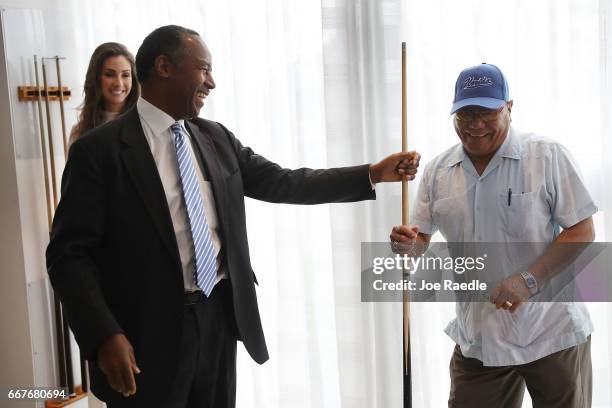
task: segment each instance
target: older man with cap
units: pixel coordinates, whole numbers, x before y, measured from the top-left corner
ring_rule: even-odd
[[[437,156],[425,167],[412,214],[411,226],[395,226],[390,236],[393,242],[427,244],[438,229],[448,242],[505,243],[504,247],[510,250],[514,242],[539,243],[540,252],[528,268],[510,273],[490,293],[491,302],[457,302],[456,307],[457,316],[445,330],[456,344],[450,365],[451,385],[448,407],[492,407],[517,408],[521,406],[526,385],[535,407],[591,407],[591,377],[590,337],[593,327],[585,305],[572,302],[534,302],[539,290],[552,276],[546,261],[565,242],[590,242],[595,238],[592,217],[597,209],[569,152],[559,143],[531,133],[520,132],[510,125],[513,102],[509,97],[507,79],[497,66],[484,63],[461,71],[457,80],[452,110],[455,130],[461,142]]]

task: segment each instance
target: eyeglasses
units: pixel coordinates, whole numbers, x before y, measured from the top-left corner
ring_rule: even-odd
[[[490,109],[464,108],[460,110],[455,113],[455,119],[459,122],[463,122],[467,123],[473,121],[477,115],[483,122],[491,122],[497,119],[505,106],[505,105],[496,110]]]

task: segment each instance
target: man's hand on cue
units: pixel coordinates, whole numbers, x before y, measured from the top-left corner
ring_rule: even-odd
[[[405,254],[410,254],[414,251],[414,247],[418,236],[419,230],[419,226],[405,226],[401,225],[393,227],[390,236],[391,244],[391,248],[393,253]]]
[[[413,180],[415,177],[421,156],[415,151],[408,152],[402,152],[393,154],[387,157],[375,164],[370,164],[370,177],[373,184],[384,182],[396,182],[402,180],[402,176],[406,175],[408,180]]]
[[[531,294],[524,280],[520,274],[518,274],[507,278],[494,288],[490,296],[491,303],[495,304],[497,309],[503,309],[512,312],[516,311],[522,303],[526,301],[530,298]]]
[[[136,394],[136,384],[134,374],[139,374],[140,370],[137,365],[135,359],[133,349],[128,339],[121,332],[113,335],[103,343],[98,352],[98,364],[103,373],[105,374],[109,384],[112,388],[126,397]]]

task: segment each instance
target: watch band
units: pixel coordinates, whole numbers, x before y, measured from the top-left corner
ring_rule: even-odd
[[[537,280],[536,279],[531,273],[527,271],[523,271],[522,273],[521,271],[521,276],[523,279],[531,294],[531,296],[533,296],[538,293],[539,289]]]

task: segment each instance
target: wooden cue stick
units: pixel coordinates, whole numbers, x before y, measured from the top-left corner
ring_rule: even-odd
[[[74,372],[72,362],[72,357],[71,342],[70,333],[69,329],[68,322],[64,314],[63,308],[60,301],[60,305],[62,316],[62,321],[64,337],[64,343],[66,363],[66,370],[68,382],[68,392],[69,396],[75,396],[76,392],[74,380]]]
[[[81,381],[81,388],[84,393],[86,393],[89,391],[88,376],[88,370],[87,361],[84,356],[82,351],[80,351],[80,359]]]
[[[68,386],[68,391],[70,396],[76,396],[76,389],[74,379],[74,371],[72,363],[72,355],[69,324],[64,315],[63,307],[61,307],[62,319],[67,362],[66,366],[67,370]],[[52,58],[56,61],[56,70],[59,92],[60,114],[62,133],[62,137],[64,156],[64,160],[67,160],[67,155],[68,151],[67,146],[67,137],[65,119],[65,115],[63,91],[61,76],[60,59],[65,59],[62,57],[56,56]],[[82,353],[79,353],[80,363],[81,369],[83,366]],[[87,378],[81,373],[82,380]]]
[[[66,319],[65,319],[61,302],[57,301],[56,310],[56,324],[60,324],[62,328],[61,339],[63,342],[63,350],[68,391],[68,395],[72,396],[76,395],[75,391],[74,376],[72,364],[72,357],[70,337],[68,324]],[[54,198],[54,209],[56,209],[59,201],[59,193],[57,190],[55,175],[56,171],[53,149],[53,145],[51,123],[51,113],[49,103],[49,97],[48,84],[46,74],[45,59],[56,59],[56,62],[59,66],[59,59],[55,58],[42,58],[42,63],[43,79],[45,90],[45,99],[50,151],[50,157]],[[63,93],[59,83],[59,91],[62,125],[64,148],[64,152],[66,155],[65,129],[65,125],[63,119]],[[61,80],[58,72],[58,80]]]
[[[61,78],[60,59],[64,59],[57,56],[55,56],[57,78],[59,91],[59,98],[61,118],[62,136],[63,145],[64,151],[64,157],[67,158],[67,137],[65,119],[64,101],[63,94],[63,90]]]
[[[408,291],[404,289],[403,294],[403,353],[404,377],[405,375],[404,383],[408,386],[404,388],[405,395],[404,399],[411,408],[411,389],[410,385],[411,381],[410,374],[411,363],[410,350],[410,308]],[[402,152],[408,151],[407,134],[407,114],[406,91],[406,43],[402,41]],[[409,193],[407,176],[403,176],[402,183],[402,225],[409,226]]]
[[[58,353],[58,362],[60,381],[60,387],[68,387],[70,382],[68,378],[67,367],[68,363],[66,355],[65,340],[65,335],[62,316],[61,305],[58,297],[54,295],[55,326],[56,328],[56,338]],[[51,122],[51,115],[49,103],[49,89],[46,75],[45,58],[41,58],[41,64],[45,97],[45,108],[47,121],[47,130],[49,149],[51,180],[51,199],[53,202],[53,212],[56,208],[58,203],[56,188],[54,155]]]
[[[45,143],[45,134],[43,117],[41,99],[42,96],[40,90],[38,63],[37,56],[34,54],[34,65],[36,81],[36,86],[38,94],[37,100],[37,104],[39,120],[40,141],[43,164],[43,168],[45,192],[46,203],[48,224],[49,231],[51,231],[53,213],[51,205],[49,182],[49,173],[47,161],[47,155]]]
[[[45,92],[45,108],[47,116],[47,127],[49,150],[51,178],[52,183],[52,191],[53,209],[57,208],[58,202],[57,185],[55,171],[55,162],[53,145],[53,141],[51,123],[51,115],[49,103],[49,92],[47,80],[46,75],[46,70],[44,60],[46,59],[42,57],[41,61],[43,78],[43,84]]]
[[[67,375],[67,362],[65,352],[65,345],[63,327],[62,320],[61,305],[59,300],[57,296],[53,293],[52,295],[54,299],[55,324],[56,330],[56,338],[58,354],[59,382],[60,387],[68,387],[69,382]]]
[[[74,379],[72,367],[70,344],[70,339],[66,322],[63,316],[61,304],[58,298],[54,295],[56,326],[56,335],[58,343],[58,352],[60,372],[60,386],[68,386],[68,392],[70,396],[75,395]],[[44,56],[41,60],[43,79],[43,84],[45,92],[45,108],[47,116],[47,129],[49,148],[50,166],[52,186],[53,208],[55,210],[58,204],[59,198],[55,173],[56,169],[53,145],[51,117],[51,112],[49,102],[49,88],[46,73],[45,59]]]

